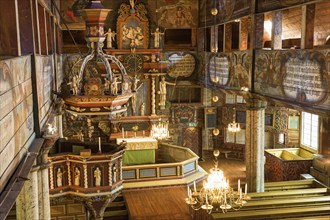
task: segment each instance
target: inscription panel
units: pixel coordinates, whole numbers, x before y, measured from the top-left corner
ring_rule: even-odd
[[[255,79],[255,91],[261,94],[280,99],[289,100],[293,102],[313,105],[317,108],[329,110],[330,102],[329,70],[330,66],[328,54],[330,50],[324,49],[322,50],[305,50],[283,51],[264,51],[258,50],[256,53],[256,67],[254,79]]]
[[[318,62],[309,60],[304,60],[297,58],[290,58],[285,64],[286,74],[283,81],[283,89],[286,96],[292,99],[296,99],[299,101],[313,102],[317,102],[321,101],[324,97],[323,91],[326,89],[326,85],[325,81],[322,81],[321,70],[320,64]]]
[[[210,59],[209,70],[210,74],[210,78],[212,82],[221,85],[227,85],[229,78],[230,66],[229,59],[225,56],[217,57],[219,56],[214,56]]]
[[[181,54],[176,53],[169,55],[169,64],[168,71],[167,71],[169,75],[170,76],[174,78],[181,77],[190,77],[194,71],[195,69],[196,62],[194,56],[190,54]]]

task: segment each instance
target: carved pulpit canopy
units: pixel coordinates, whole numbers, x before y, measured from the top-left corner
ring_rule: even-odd
[[[148,19],[146,15],[147,11],[144,4],[140,3],[135,5],[136,4],[130,4],[122,3],[119,9],[119,15],[117,21],[117,29],[118,45],[117,45],[119,49],[147,49],[149,40],[149,23]]]

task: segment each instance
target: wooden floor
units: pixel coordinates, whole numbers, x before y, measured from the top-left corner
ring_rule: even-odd
[[[132,190],[124,190],[123,194],[125,198],[129,214],[131,220],[190,220],[192,219],[184,199],[187,197],[187,190],[186,186],[178,187],[168,187],[148,189]],[[223,170],[226,177],[229,178],[230,183],[233,187],[237,187],[237,179],[241,179],[241,183],[243,184],[245,180],[245,164],[241,161],[220,158],[219,163],[219,167]],[[213,159],[206,156],[204,161],[200,161],[199,164],[207,173],[213,166]],[[202,182],[197,184],[198,187],[202,185]]]

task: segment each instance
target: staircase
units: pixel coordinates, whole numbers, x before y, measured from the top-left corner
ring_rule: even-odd
[[[109,204],[107,208],[105,210],[103,220],[127,220],[129,219],[128,215],[128,211],[127,209],[125,200],[122,194],[119,194],[115,200]]]

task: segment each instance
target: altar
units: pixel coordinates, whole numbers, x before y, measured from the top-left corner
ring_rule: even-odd
[[[156,161],[156,149],[158,149],[158,143],[156,139],[148,137],[137,137],[135,138],[117,138],[116,140],[117,144],[119,144],[124,141],[127,142],[126,149],[126,150],[123,156],[123,164],[124,166],[131,165],[146,164],[155,163]]]

